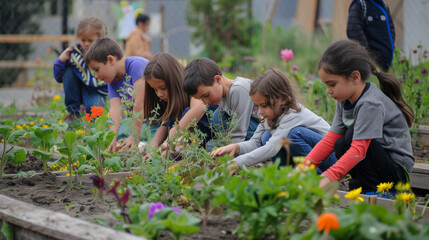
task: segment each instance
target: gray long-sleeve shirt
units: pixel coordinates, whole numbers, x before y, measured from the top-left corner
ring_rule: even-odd
[[[298,126],[306,127],[324,136],[328,133],[330,126],[324,119],[318,116],[302,105],[298,104],[302,111],[298,112],[294,110],[290,110],[287,114],[283,114],[279,119],[279,126],[275,129],[269,128],[266,121],[260,123],[252,138],[249,140],[244,142],[238,143],[239,149],[239,156],[234,159],[241,166],[250,166],[270,159],[276,155],[280,149],[281,145],[280,144],[282,139],[287,137],[291,129]],[[267,129],[272,135],[268,142],[263,146],[261,146],[261,136]]]
[[[227,112],[230,116],[234,115],[237,119],[237,125],[232,129],[231,134],[231,139],[233,143],[238,143],[244,141],[246,136],[249,125],[249,122],[251,118],[259,119],[258,110],[257,106],[254,103],[249,95],[250,87],[252,80],[239,77],[237,77],[232,84],[228,90],[226,95],[222,98],[219,104],[219,110]]]

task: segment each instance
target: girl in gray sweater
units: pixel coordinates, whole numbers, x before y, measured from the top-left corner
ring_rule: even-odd
[[[253,136],[250,140],[230,145],[216,149],[210,154],[213,156],[220,156],[224,154],[228,154],[236,157],[228,169],[250,166],[270,159],[275,160],[280,158],[280,165],[284,165],[288,162],[294,165],[293,161],[293,157],[300,156],[306,156],[319,141],[325,136],[331,126],[322,118],[318,116],[297,102],[292,88],[288,78],[278,70],[270,69],[263,73],[251,84],[251,88],[249,93],[254,103],[259,107],[259,113],[263,118]],[[337,161],[333,154],[319,167],[318,171],[322,172],[327,169]],[[281,140],[287,137],[291,143],[289,150],[289,154],[282,148]],[[288,161],[286,157],[288,154],[292,158]],[[231,174],[236,171],[232,170]]]

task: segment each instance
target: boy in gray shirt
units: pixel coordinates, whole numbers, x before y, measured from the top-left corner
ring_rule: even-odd
[[[241,142],[251,138],[259,123],[258,109],[249,96],[249,91],[252,80],[238,77],[234,80],[228,78],[222,75],[221,69],[213,60],[206,58],[192,60],[185,68],[183,86],[185,91],[193,97],[197,99],[201,99],[205,104],[212,105],[217,105],[220,107],[213,113],[213,125],[225,127],[225,122],[229,123],[232,117],[237,117],[237,122],[231,132],[231,139],[233,143]]]

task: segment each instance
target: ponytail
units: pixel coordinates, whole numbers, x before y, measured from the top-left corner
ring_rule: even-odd
[[[387,96],[396,104],[405,117],[408,125],[410,128],[414,120],[414,114],[412,108],[407,104],[403,98],[401,85],[399,81],[396,77],[392,75],[387,73],[381,72],[377,69],[373,70],[373,74],[377,77],[380,83],[380,88],[383,93]]]

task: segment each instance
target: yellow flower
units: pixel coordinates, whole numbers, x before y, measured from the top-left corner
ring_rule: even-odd
[[[41,126],[44,128],[49,128],[49,126],[45,124],[46,125]]]
[[[53,101],[57,101],[61,99],[62,98],[58,95],[56,95],[53,97]]]
[[[43,118],[39,119],[38,123],[39,122],[40,123],[44,121],[44,119]]]
[[[314,164],[310,164],[310,169],[312,170],[316,169],[316,166]]]
[[[70,176],[69,172],[68,174],[67,172],[66,176]]]
[[[387,191],[388,193],[388,190],[392,188],[394,183],[393,182],[389,182],[387,183],[381,183],[378,185],[377,186],[377,192],[380,192],[383,196]]]
[[[190,202],[189,201],[186,197],[181,196],[183,197],[180,197],[179,201],[183,204],[186,205]]]
[[[62,112],[61,117],[65,117],[65,114],[63,113]]]
[[[1,139],[1,142],[4,143],[4,139]]]
[[[400,183],[402,182],[399,183],[396,185],[396,189],[399,191],[410,191],[410,184],[408,183]]]
[[[27,136],[28,134],[28,132],[27,132],[22,136]]]
[[[279,192],[277,195],[278,198],[282,197],[286,197],[286,198],[290,195],[286,192]]]
[[[406,204],[410,204],[409,203],[414,201],[415,199],[415,195],[411,193],[401,193],[397,195],[397,199],[398,199]]]
[[[338,194],[334,194],[333,197],[335,199],[340,200],[340,196]]]
[[[61,120],[59,120],[58,123],[61,124],[64,122]]]
[[[118,190],[118,193],[121,194],[122,194],[122,190]]]
[[[357,201],[362,201],[360,202],[364,201],[362,197],[359,196],[360,192],[361,194],[362,189],[361,187],[356,189],[355,189],[348,192],[345,196],[345,198],[350,199]]]
[[[124,110],[123,113],[123,115],[126,115],[127,113],[128,112]]]
[[[192,142],[195,143],[196,143],[196,142],[195,138],[192,138]]]
[[[109,117],[109,113],[107,113],[107,117]]]
[[[34,126],[34,122],[32,120],[30,123],[30,126]]]
[[[16,125],[16,129],[21,130],[23,127],[20,125]]]
[[[86,160],[87,157],[84,153],[83,158]]]

